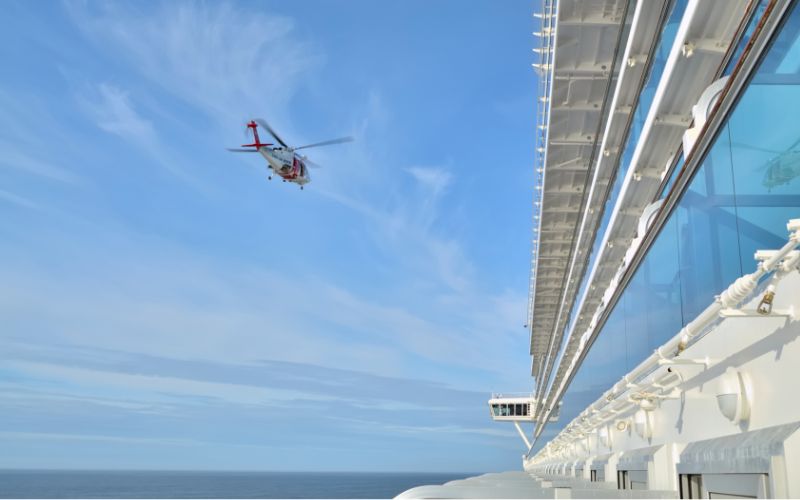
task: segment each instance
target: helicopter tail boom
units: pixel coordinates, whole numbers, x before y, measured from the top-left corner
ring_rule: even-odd
[[[251,120],[247,125],[247,128],[251,130],[253,134],[254,138],[254,142],[251,144],[243,144],[242,147],[254,147],[258,149],[263,146],[271,146],[271,143],[261,143],[259,137],[257,127],[257,123]]]

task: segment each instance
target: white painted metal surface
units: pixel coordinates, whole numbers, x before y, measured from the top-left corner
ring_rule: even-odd
[[[528,324],[531,334],[532,373],[540,372],[551,343],[551,335],[559,307],[566,267],[573,241],[580,208],[584,198],[590,157],[599,145],[597,134],[607,87],[612,76],[612,69],[626,0],[566,0],[557,2],[543,2],[541,37],[547,41],[542,48],[549,57],[534,65],[544,82],[539,99],[545,110],[538,126],[543,137],[538,168],[542,177],[535,196],[535,229],[533,248],[534,256]]]
[[[758,270],[737,280],[693,321],[584,411],[538,454],[524,463],[528,471],[559,470],[558,465],[592,460],[599,455],[617,455],[616,470],[604,470],[606,481],[616,477],[618,471],[646,470],[649,489],[678,491],[679,474],[697,474],[702,488],[713,492],[720,479],[713,474],[764,475],[763,489],[757,490],[758,478],[742,477],[742,495],[752,490],[762,496],[800,496],[800,479],[790,472],[800,468],[800,402],[788,395],[796,392],[796,368],[800,362],[800,325],[794,311],[800,311],[800,250],[800,218],[789,222],[790,240],[778,251],[756,253],[760,262]],[[775,289],[774,306],[767,315],[756,312],[766,291]],[[758,283],[770,271],[773,278]],[[739,479],[731,477],[733,486]]]
[[[580,221],[572,255],[566,273],[564,288],[560,291],[556,321],[551,331],[537,331],[533,334],[551,339],[550,349],[544,354],[545,364],[540,373],[531,373],[539,379],[537,393],[543,393],[559,347],[561,343],[570,304],[574,301],[580,281],[579,277],[587,263],[589,244],[599,222],[607,195],[607,187],[619,158],[634,105],[643,84],[643,72],[646,67],[645,63],[655,40],[665,2],[660,0],[637,3],[633,14],[621,65],[603,131],[602,140],[595,157],[592,176],[583,211],[579,211]]]
[[[718,67],[741,19],[746,4],[745,0],[691,0],[680,26],[663,74],[612,214],[610,221],[589,279],[589,285],[577,306],[579,317],[570,331],[564,355],[556,371],[551,390],[545,395],[537,394],[546,409],[562,397],[568,377],[578,366],[582,347],[595,334],[599,318],[618,286],[617,278],[626,266],[636,249],[632,247],[636,237],[639,219],[645,209],[655,198],[664,173],[664,167],[680,146],[684,132],[690,124],[691,111],[704,91],[713,81]],[[685,45],[699,40],[714,40],[718,50],[694,51],[687,55]]]

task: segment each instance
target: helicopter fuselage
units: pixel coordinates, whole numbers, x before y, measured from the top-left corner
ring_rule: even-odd
[[[259,148],[259,152],[265,159],[268,163],[270,168],[285,181],[293,182],[302,186],[310,181],[308,170],[304,162],[295,154],[293,150],[282,148],[271,148],[263,146]]]
[[[291,182],[299,185],[301,189],[311,180],[308,170],[308,165],[318,166],[302,155],[297,154],[295,150],[343,143],[353,141],[352,137],[343,137],[296,147],[292,147],[282,140],[267,122],[262,119],[256,118],[251,120],[247,125],[253,136],[253,142],[249,144],[244,144],[239,148],[228,148],[229,151],[236,153],[260,153],[267,162],[269,169],[273,171],[269,176],[270,181],[273,173],[279,175],[284,182]],[[272,143],[261,143],[257,129],[259,125],[271,135],[279,146]]]

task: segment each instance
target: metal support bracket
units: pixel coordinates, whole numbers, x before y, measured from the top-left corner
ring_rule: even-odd
[[[530,442],[525,433],[517,421],[513,421],[514,425],[520,436],[523,440],[528,450],[529,450],[533,447],[532,446]]]
[[[774,309],[767,314],[763,314],[754,309],[741,309],[727,308],[720,311],[719,316],[725,318],[738,318],[742,317],[755,318],[785,317],[793,321],[795,320],[795,312],[793,307],[786,309]]]
[[[653,394],[652,397],[656,399],[665,400],[676,399],[680,399],[681,395],[683,391],[677,388],[673,388],[672,390],[666,393],[658,394]]]
[[[712,364],[712,360],[708,357],[696,359],[675,357],[676,358],[666,359],[663,358],[658,360],[659,366],[688,365],[703,365],[706,369]]]

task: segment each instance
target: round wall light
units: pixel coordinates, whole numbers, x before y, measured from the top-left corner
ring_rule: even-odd
[[[728,367],[724,375],[720,378],[719,387],[719,392],[716,397],[719,410],[726,418],[736,425],[749,419],[750,413],[750,403],[748,399],[746,379],[747,376],[732,367]]]

